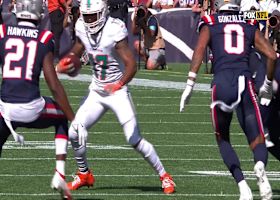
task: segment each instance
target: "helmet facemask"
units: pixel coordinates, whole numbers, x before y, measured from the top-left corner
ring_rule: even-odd
[[[102,0],[94,0],[90,1],[86,0],[82,0],[81,2],[80,11],[81,12],[85,27],[86,27],[88,32],[91,34],[95,34],[102,29],[105,24],[107,17],[108,13],[108,9],[106,1]]]

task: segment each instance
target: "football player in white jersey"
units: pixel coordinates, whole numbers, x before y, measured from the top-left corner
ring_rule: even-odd
[[[72,124],[69,130],[69,137],[71,141],[79,170],[73,181],[68,184],[69,189],[75,190],[83,186],[92,186],[94,183],[94,177],[88,166],[86,155],[86,144],[88,133],[88,129],[92,126],[110,109],[115,113],[122,127],[127,141],[136,151],[140,153],[159,175],[161,180],[164,193],[170,194],[174,192],[175,185],[171,177],[165,170],[153,146],[141,136],[139,129],[133,104],[126,85],[134,76],[137,70],[136,63],[131,50],[129,49],[127,41],[127,29],[123,21],[108,16],[108,9],[107,2],[103,0],[81,0],[80,9],[81,15],[76,24],[76,42],[69,53],[80,57],[85,49],[88,54],[93,68],[92,82],[89,87],[89,94],[80,107]],[[72,63],[59,62],[59,65],[67,65],[72,66]]]

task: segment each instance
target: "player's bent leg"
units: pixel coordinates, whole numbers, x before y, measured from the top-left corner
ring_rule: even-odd
[[[138,126],[135,117],[133,117],[133,118],[124,124],[123,125],[123,130],[124,130],[127,142],[133,146],[135,150],[141,154],[144,158],[153,168],[159,175],[162,183],[162,186],[164,193],[169,194],[174,192],[175,190],[175,183],[174,183],[172,178],[165,170],[153,146],[153,145],[140,136],[140,134]]]
[[[74,152],[75,159],[79,169],[75,176],[73,181],[68,183],[69,190],[76,190],[83,186],[89,186],[87,187],[93,186],[95,180],[93,174],[88,166],[86,152],[86,146],[79,144],[79,137],[77,132],[71,124],[69,131],[69,136]],[[75,117],[75,123],[82,124],[84,129],[82,130],[84,133],[92,126],[97,122],[106,111],[107,109],[101,104],[99,100],[101,99],[99,94],[95,92],[91,91],[86,99],[79,109]]]
[[[252,84],[249,80],[247,86],[248,89],[245,89],[243,96],[242,105],[244,109],[243,113],[238,112],[237,115],[238,119],[245,121],[244,131],[246,136],[254,155],[254,159],[255,163],[254,170],[257,178],[257,182],[259,187],[260,195],[262,200],[268,200],[272,199],[272,192],[271,187],[265,172],[265,167],[267,163],[268,156],[268,152],[264,140],[264,132],[262,122],[262,120],[257,102],[253,88]],[[246,116],[243,119],[242,116]]]
[[[216,141],[218,145],[220,153],[221,156],[225,164],[235,180],[237,184],[238,183],[243,180],[244,180],[244,176],[241,169],[239,159],[230,142],[229,135],[229,129],[232,118],[232,113],[228,113],[224,112],[219,108],[217,106],[212,109],[212,123],[213,123],[216,135]]]
[[[78,134],[75,129],[71,126],[70,125],[69,132],[69,138],[71,142],[74,151],[74,155],[77,162],[78,168],[79,169],[77,173],[73,176],[74,180],[68,183],[67,185],[70,190],[76,190],[80,188],[81,187],[85,186],[89,187],[94,185],[95,180],[93,174],[89,169],[88,166],[86,154],[86,146],[82,145],[79,144],[78,139]]]

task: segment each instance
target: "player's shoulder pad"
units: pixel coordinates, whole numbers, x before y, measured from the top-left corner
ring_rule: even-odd
[[[107,21],[106,26],[108,28],[107,31],[112,37],[120,37],[118,36],[122,35],[126,37],[128,35],[128,31],[126,26],[124,22],[121,19],[109,17]]]
[[[41,33],[40,34],[38,39],[40,43],[47,44],[53,37],[53,33],[51,31],[47,30],[43,30],[39,32]]]
[[[109,17],[108,20],[108,24],[109,22],[111,29],[112,27],[112,31],[116,30],[117,31],[121,30],[126,29],[126,25],[125,25],[124,21],[120,20],[122,19]]]
[[[210,26],[215,24],[216,20],[215,21],[215,16],[213,15],[203,15],[205,16],[201,17],[201,19],[198,25],[198,31],[200,31],[204,25],[210,25]]]
[[[6,34],[6,25],[4,24],[0,24],[0,38],[4,38],[4,37]]]

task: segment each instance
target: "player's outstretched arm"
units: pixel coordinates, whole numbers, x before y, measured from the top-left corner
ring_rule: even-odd
[[[73,121],[75,115],[70,105],[65,91],[56,74],[55,69],[53,65],[53,53],[50,52],[46,55],[45,55],[43,63],[43,70],[45,78],[45,79],[52,94],[56,102],[57,102],[61,109],[64,113],[69,121]]]
[[[188,78],[186,87],[181,97],[180,104],[180,112],[182,112],[184,111],[185,103],[186,105],[189,101],[192,93],[193,88],[195,84],[196,77],[202,62],[205,51],[209,41],[210,41],[210,35],[209,28],[206,26],[204,26],[201,30],[199,36],[196,47],[195,48],[192,59],[191,66],[190,70],[188,74]]]
[[[256,49],[257,49],[267,57],[267,71],[266,76],[264,82],[259,91],[260,104],[268,106],[269,105],[272,98],[272,82],[274,74],[276,63],[277,56],[275,51],[272,46],[267,39],[264,38],[264,37],[258,29],[255,33],[255,45]]]

